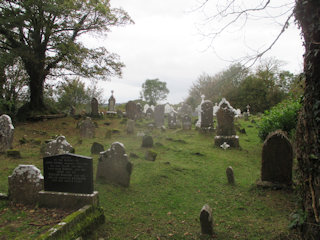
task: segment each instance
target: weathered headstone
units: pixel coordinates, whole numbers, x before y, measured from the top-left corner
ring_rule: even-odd
[[[157,153],[155,151],[149,150],[147,152],[146,150],[145,158],[146,160],[151,161],[155,161],[157,156]]]
[[[50,156],[55,155],[67,153],[74,153],[75,150],[74,149],[71,145],[66,139],[65,136],[58,136],[56,139],[51,141],[45,144],[43,154],[46,158],[46,156]]]
[[[99,153],[104,151],[104,146],[101,144],[97,142],[94,142],[91,147],[91,154],[101,154]]]
[[[128,187],[130,183],[130,178],[132,170],[132,164],[129,160],[127,154],[125,153],[125,149],[123,144],[115,141],[107,151],[100,153],[100,156],[98,164],[96,178],[103,180],[107,182],[120,185],[126,187]]]
[[[111,92],[111,96],[108,101],[108,111],[111,112],[115,112],[115,105],[116,101],[113,95],[113,89]]]
[[[209,100],[205,100],[201,105],[201,119],[200,128],[203,129],[213,129],[213,105],[211,101]]]
[[[208,204],[205,204],[201,210],[200,215],[201,232],[202,234],[213,235],[213,223],[212,210]]]
[[[80,136],[86,138],[94,138],[95,134],[95,129],[96,127],[94,123],[91,119],[92,118],[88,117],[86,119],[81,121],[79,124],[80,132]]]
[[[192,120],[190,116],[186,114],[182,117],[182,126],[183,130],[191,130],[192,124]]]
[[[149,120],[154,118],[154,112],[152,108],[150,106],[146,111],[146,118],[149,119]]]
[[[9,199],[14,202],[26,204],[36,204],[38,199],[38,192],[43,189],[43,177],[39,169],[32,165],[20,165],[15,168],[11,176],[8,177],[8,185]]]
[[[143,135],[142,143],[141,147],[145,147],[148,148],[153,147],[153,138],[151,136],[145,135],[144,137]]]
[[[135,120],[136,118],[137,110],[137,106],[135,102],[133,101],[129,101],[126,105],[126,115],[128,119],[130,119]]]
[[[230,105],[224,98],[220,103],[218,112],[216,113],[217,119],[217,135],[215,138],[215,145],[219,147],[220,146],[225,143],[229,145],[233,148],[238,148],[239,146],[239,138],[236,134],[236,132],[234,124],[234,114],[235,116],[234,110]]]
[[[128,119],[126,128],[127,134],[132,134],[134,133],[135,121],[130,119]]]
[[[63,192],[74,193],[93,194],[93,165],[92,158],[79,155],[71,154],[60,154],[62,155],[49,156],[43,158],[44,180],[44,190],[46,191]]]
[[[14,134],[14,128],[12,124],[11,118],[8,115],[4,114],[0,116],[0,152],[4,152],[12,147],[12,145]]]
[[[234,174],[233,169],[230,165],[226,170],[227,180],[228,178],[228,183],[233,185],[234,184],[235,184]]]
[[[92,117],[96,117],[99,116],[98,101],[96,98],[92,98],[91,103],[91,115]]]
[[[154,119],[156,127],[159,128],[163,126],[164,124],[164,105],[158,105],[155,107],[154,114]]]
[[[185,103],[183,103],[183,104],[179,110],[178,109],[178,114],[181,119],[184,115],[192,116],[192,107],[189,105]]]
[[[266,139],[263,145],[262,154],[261,180],[261,181],[265,181],[277,184],[281,184],[290,185],[292,182],[292,173],[293,151],[292,146],[289,140],[282,131],[278,130],[270,134]]]
[[[168,114],[168,128],[171,129],[176,129],[177,127],[177,114],[174,112],[172,112]]]
[[[143,109],[141,104],[139,103],[137,103],[136,106],[136,119],[142,119],[143,113]]]

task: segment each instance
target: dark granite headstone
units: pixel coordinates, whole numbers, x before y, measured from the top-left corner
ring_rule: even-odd
[[[289,140],[282,131],[278,130],[270,134],[266,139],[263,145],[262,153],[262,157],[261,180],[263,181],[267,181],[272,183],[276,183],[290,185],[292,182],[292,173],[293,151],[292,146]]]
[[[92,98],[91,103],[91,115],[94,117],[99,116],[98,104],[98,100],[96,98]]]
[[[43,158],[44,180],[44,190],[46,191],[65,192],[76,193],[93,194],[93,165],[92,158],[73,154],[63,154],[59,155],[45,157]]]
[[[99,154],[99,153],[104,151],[104,146],[101,144],[97,142],[94,142],[91,147],[91,154]]]
[[[200,127],[203,128],[212,128],[213,126],[213,105],[211,101],[207,100],[201,104],[201,123]]]
[[[153,138],[151,136],[145,135],[144,137],[143,135],[142,143],[141,147],[145,147],[148,148],[153,147]]]
[[[213,225],[212,210],[208,204],[204,205],[202,209],[201,208],[200,217],[201,230],[202,234],[212,235],[213,233]]]

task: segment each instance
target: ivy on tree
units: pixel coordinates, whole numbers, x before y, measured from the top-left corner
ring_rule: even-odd
[[[47,1],[31,0],[8,0],[0,2],[0,45],[1,65],[7,60],[5,59],[20,58],[27,73],[30,92],[30,100],[28,104],[24,106],[24,110],[43,112],[47,110],[43,99],[44,91],[44,83],[49,77],[54,79],[62,75],[76,75],[89,78],[104,79],[114,75],[121,76],[121,70],[124,64],[119,61],[118,55],[108,52],[104,47],[100,47],[91,49],[85,46],[79,41],[79,37],[87,33],[95,33],[101,35],[110,30],[110,27],[124,25],[132,22],[129,16],[124,10],[111,8],[109,0],[97,0],[93,1],[89,0],[85,1],[81,0],[51,0]]]

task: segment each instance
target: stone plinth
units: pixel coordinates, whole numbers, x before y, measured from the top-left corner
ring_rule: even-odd
[[[40,207],[54,208],[65,209],[78,209],[86,205],[98,205],[99,203],[98,193],[99,192],[95,191],[91,194],[68,193],[62,192],[41,191],[39,191],[38,196],[38,202]]]

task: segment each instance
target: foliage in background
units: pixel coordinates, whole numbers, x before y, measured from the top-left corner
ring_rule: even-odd
[[[186,102],[195,108],[200,102],[200,97],[203,93],[206,98],[214,103],[218,103],[223,97],[229,101],[233,107],[240,108],[243,112],[248,104],[251,106],[250,111],[254,113],[258,112],[262,112],[282,101],[289,93],[293,84],[297,82],[297,76],[287,71],[279,71],[280,63],[273,59],[271,59],[264,62],[253,72],[239,64],[232,65],[226,70],[219,73],[214,76],[210,76],[206,74],[202,74],[197,81],[193,85],[189,91],[189,95]]]
[[[105,79],[112,75],[121,76],[121,70],[124,64],[119,61],[119,56],[109,52],[104,47],[90,48],[85,47],[79,40],[79,37],[88,33],[96,33],[100,36],[109,31],[112,26],[121,26],[132,22],[128,14],[122,9],[111,8],[109,0],[83,1],[79,0],[69,1],[60,1],[56,0],[48,1],[26,0],[8,0],[0,2],[0,57],[3,59],[12,59],[20,56],[24,68],[28,76],[28,84],[30,92],[30,96],[29,103],[20,109],[21,117],[25,114],[48,112],[48,108],[44,102],[44,86],[48,77],[55,78],[66,74],[98,79]]]
[[[293,137],[294,135],[298,119],[299,112],[302,106],[302,105],[299,99],[288,99],[278,104],[269,110],[265,111],[265,112],[260,121],[258,125],[259,130],[258,135],[263,142],[268,134],[276,130],[280,129],[288,133],[289,137]]]
[[[150,105],[155,105],[160,101],[165,100],[169,92],[168,88],[167,90],[166,82],[163,82],[158,79],[147,79],[142,85],[142,89],[140,93],[142,99],[146,99],[144,100]]]

